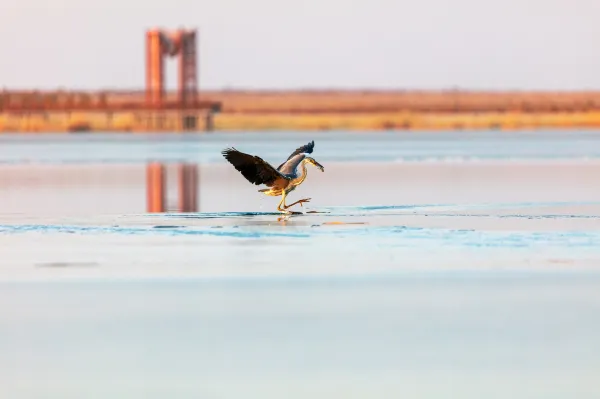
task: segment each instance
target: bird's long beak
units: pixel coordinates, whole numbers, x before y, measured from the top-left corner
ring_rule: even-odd
[[[314,161],[314,165],[320,170],[323,172],[324,172],[324,168],[321,164],[316,161]]]

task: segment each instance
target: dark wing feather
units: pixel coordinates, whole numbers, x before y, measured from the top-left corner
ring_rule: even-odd
[[[314,146],[314,141],[311,141],[311,142],[296,149],[287,159],[287,160],[277,167],[277,170],[280,170],[283,165],[293,157],[299,154],[303,153],[307,153],[309,154],[313,152]]]
[[[222,154],[228,162],[232,164],[248,181],[256,185],[264,184],[268,186],[273,186],[278,179],[284,179],[284,177],[268,163],[259,157],[240,152],[234,148],[228,148],[222,151]]]

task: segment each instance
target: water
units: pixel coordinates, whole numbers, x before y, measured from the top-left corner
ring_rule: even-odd
[[[352,162],[361,161],[372,162],[511,159],[516,160],[565,159],[600,159],[600,134],[595,131],[574,131],[484,132],[327,132],[214,133],[200,134],[95,134],[55,135],[51,134],[35,135],[0,135],[0,163],[138,163],[150,160],[165,161],[183,161],[205,163],[222,162],[220,151],[229,146],[234,146],[242,151],[260,155],[266,160],[275,163],[299,146],[316,139],[315,157],[324,162]]]
[[[600,132],[514,132],[404,133],[287,132],[180,135],[0,135],[0,398],[166,398],[332,398],[446,397],[475,398],[600,398],[600,271],[600,159]],[[293,198],[312,197],[305,214],[284,218],[273,212],[278,199],[261,196],[218,153],[230,145],[278,164],[297,147],[315,139],[314,157],[325,166],[325,174],[313,169]],[[200,162],[200,213],[145,214],[145,161]]]
[[[0,301],[21,309],[1,317],[0,366],[3,397],[43,398],[110,397],[160,398],[165,396],[181,398],[305,397],[382,398],[402,396],[425,398],[456,396],[463,398],[493,398],[516,397],[537,398],[598,397],[597,373],[599,365],[598,276],[525,276],[474,272],[424,277],[341,279],[329,278],[218,282],[205,283],[194,280],[163,280],[159,282],[97,282],[2,285]]]

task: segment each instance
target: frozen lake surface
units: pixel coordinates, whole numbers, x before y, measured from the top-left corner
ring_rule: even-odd
[[[78,134],[46,134],[40,135],[0,134],[0,163],[137,163],[151,160],[208,163],[223,162],[220,152],[224,147],[234,146],[240,150],[258,154],[267,161],[277,162],[284,154],[311,140],[316,140],[316,155],[322,162],[391,162],[451,160],[456,161],[496,160],[575,159],[600,159],[600,132],[594,131],[530,131],[508,132],[498,131],[428,132],[357,132],[335,131],[313,132],[224,132],[204,134],[146,134],[142,133]]]
[[[0,397],[13,398],[282,398],[378,398],[401,397],[430,398],[600,398],[600,184],[600,133],[495,133],[357,134],[334,133],[236,134],[172,136],[0,136],[0,335]],[[274,163],[313,137],[316,143],[314,157],[325,166],[325,174],[310,168],[308,178],[291,199],[312,197],[305,214],[283,218],[274,212],[278,199],[262,196],[217,154],[226,145],[255,153]],[[200,213],[145,214],[145,161],[155,160],[200,163]],[[170,187],[170,204],[176,190]]]

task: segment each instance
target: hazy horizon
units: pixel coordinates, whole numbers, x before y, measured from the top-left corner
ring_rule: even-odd
[[[83,3],[71,0],[48,3],[38,0],[23,0],[3,7],[4,22],[0,27],[0,44],[4,51],[0,71],[0,86],[9,89],[142,89],[144,85],[144,31],[150,28],[197,28],[199,33],[199,86],[201,90],[236,89],[313,89],[381,89],[544,90],[600,90],[600,50],[595,47],[593,38],[600,36],[600,2],[593,0],[561,0],[520,2],[516,0],[480,2],[473,0],[457,0],[451,4],[440,0],[418,2],[378,0],[347,5],[339,0],[306,1],[301,4],[271,0],[257,0],[251,3],[238,0],[224,0],[218,3],[204,1],[174,0],[169,3],[152,0],[145,2],[108,0]],[[167,88],[175,87],[175,60],[169,60],[167,68]]]

